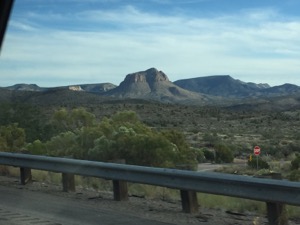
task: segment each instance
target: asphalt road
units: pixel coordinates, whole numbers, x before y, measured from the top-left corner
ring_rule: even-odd
[[[113,211],[111,210],[99,209],[94,206],[79,200],[66,198],[45,193],[40,193],[24,189],[5,187],[0,185],[0,225],[70,225],[110,225],[112,224],[116,225],[120,224],[125,225],[168,225],[170,223],[162,223],[157,221],[140,218],[138,216],[126,215],[125,213]]]

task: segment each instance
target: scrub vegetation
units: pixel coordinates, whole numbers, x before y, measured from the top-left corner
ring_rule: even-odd
[[[284,178],[300,182],[300,133],[298,129],[300,122],[300,111],[296,109],[287,111],[237,111],[230,109],[211,107],[190,106],[167,104],[123,101],[96,105],[85,105],[81,106],[73,105],[47,106],[31,105],[19,103],[15,104],[1,103],[0,112],[0,151],[17,152],[27,151],[32,154],[66,157],[107,162],[124,162],[128,164],[185,169],[196,169],[198,163],[210,162],[215,163],[232,163],[235,158],[245,161],[243,165],[234,165],[221,168],[219,172],[254,175],[263,175],[276,172],[281,174]],[[201,204],[206,207],[221,207],[228,208],[231,204],[232,210],[241,211],[253,210],[262,211],[261,203],[248,202],[244,204],[244,200],[224,197],[199,194]],[[151,196],[157,198],[165,199],[178,198],[174,190],[168,191],[167,189],[141,185],[130,185],[130,190],[133,195]],[[78,177],[75,182],[80,186],[89,186],[96,189],[111,190],[111,186],[97,179]],[[59,183],[61,179],[51,173],[40,172],[34,174],[37,180]],[[258,161],[258,171],[256,157],[252,155],[254,145],[259,145],[261,149],[261,154]],[[1,174],[11,174],[10,168],[1,166],[0,170]],[[293,215],[299,213],[298,207],[291,207],[288,211]]]

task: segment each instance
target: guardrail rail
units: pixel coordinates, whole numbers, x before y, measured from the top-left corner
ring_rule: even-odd
[[[190,213],[198,212],[197,192],[229,196],[262,201],[266,202],[269,225],[285,224],[282,221],[284,210],[284,204],[300,206],[300,183],[282,180],[264,179],[238,175],[224,174],[209,172],[200,172],[170,169],[146,167],[130,165],[71,159],[15,153],[0,152],[0,164],[9,166],[20,167],[20,171],[21,183],[25,185],[31,178],[31,169],[43,170],[62,173],[63,191],[75,191],[74,179],[74,175],[78,175],[95,177],[113,180],[114,199],[119,201],[124,200],[128,200],[127,187],[127,182],[155,185],[180,190],[183,210]]]

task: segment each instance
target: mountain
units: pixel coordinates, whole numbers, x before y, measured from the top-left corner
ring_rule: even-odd
[[[267,84],[246,83],[239,80],[234,79],[228,75],[217,75],[215,76],[211,76],[194,78],[188,79],[178,80],[173,83],[178,86],[191,91],[217,96],[228,97],[246,97],[255,95],[262,90],[271,87]]]
[[[112,89],[116,87],[116,85],[109,83],[96,83],[94,84],[82,84],[76,85],[62,86],[46,88],[44,87],[39,87],[38,85],[34,84],[16,84],[12,86],[6,87],[6,89],[14,91],[42,91],[61,90],[81,91],[96,93],[102,93]]]
[[[206,95],[193,92],[184,89],[174,84],[170,81],[165,73],[154,68],[151,68],[147,70],[129,74],[126,76],[123,82],[121,82],[119,86],[109,91],[104,93],[107,96],[119,98],[149,99],[154,100],[165,102],[190,103],[206,103],[217,99]]]
[[[151,68],[147,70],[128,74],[119,86],[109,83],[81,84],[48,88],[40,87],[35,84],[18,84],[8,87],[0,88],[1,94],[0,101],[5,102],[15,100],[19,102],[37,102],[46,103],[50,101],[54,103],[55,99],[59,102],[76,102],[76,98],[83,103],[89,101],[94,102],[96,105],[98,101],[102,101],[106,98],[110,101],[134,100],[157,101],[165,103],[176,103],[198,105],[221,105],[223,106],[236,105],[240,108],[240,103],[249,105],[252,107],[255,102],[264,104],[268,102],[267,98],[290,96],[298,96],[300,93],[300,87],[296,85],[288,84],[272,87],[267,84],[248,83],[235,79],[228,75],[218,75],[179,80],[171,82],[165,73],[154,68]],[[289,103],[298,105],[297,98],[292,97],[295,101],[289,99]]]
[[[283,85],[271,87],[263,90],[260,92],[266,95],[276,95],[280,96],[284,95],[288,95],[300,93],[300,87],[296,85],[292,84],[283,84]]]
[[[233,98],[242,98],[265,97],[274,97],[279,96],[292,95],[300,92],[300,87],[296,85],[290,84],[286,84],[278,86],[271,87],[267,84],[262,84],[248,83],[235,79],[228,75],[219,75],[215,76],[210,76],[179,80],[178,80],[173,83],[185,89],[196,92],[215,96],[219,96]]]
[[[12,86],[7,87],[5,88],[9,90],[20,91],[45,91],[46,89],[47,88],[42,88],[35,84],[27,84],[21,83],[23,84],[16,84]]]

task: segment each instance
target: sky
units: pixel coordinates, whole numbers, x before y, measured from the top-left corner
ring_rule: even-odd
[[[229,75],[244,82],[267,83],[272,86],[290,83],[300,85],[300,0],[175,0],[19,0],[15,0],[7,31],[0,55],[0,88],[19,83],[37,84],[42,87],[64,86],[65,85],[109,82],[118,85],[122,82],[127,74],[148,69],[154,67],[164,72],[171,81],[214,75]]]

